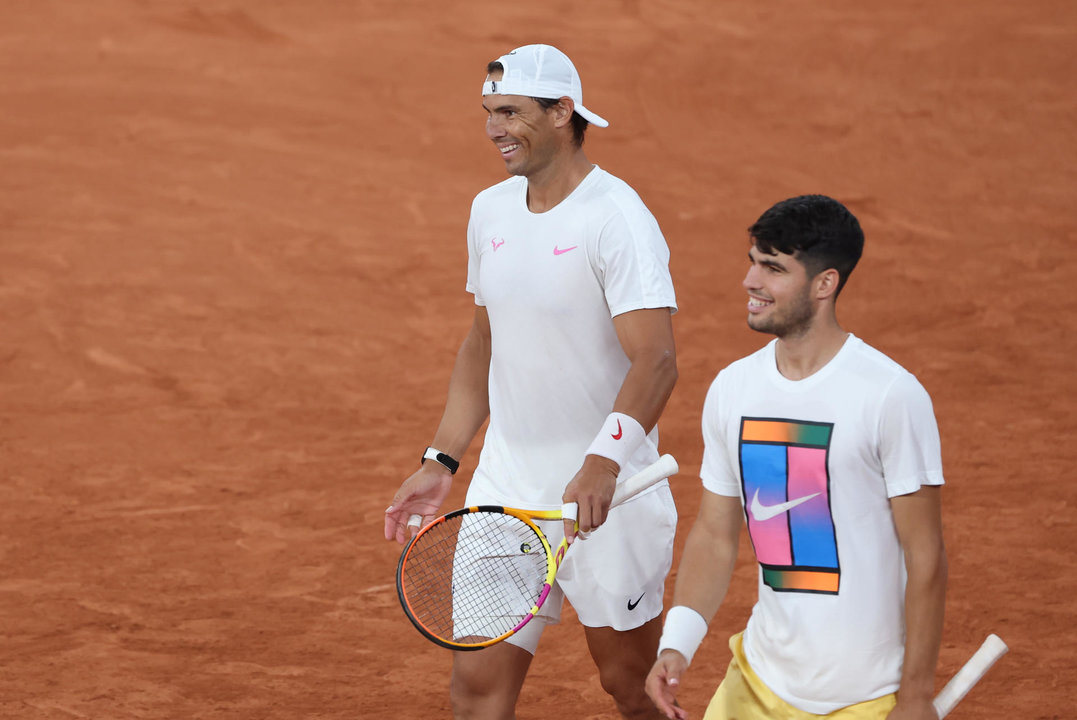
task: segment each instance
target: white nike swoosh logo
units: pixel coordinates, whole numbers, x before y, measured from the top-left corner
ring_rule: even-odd
[[[792,500],[770,506],[764,505],[758,499],[759,491],[757,488],[750,505],[750,511],[753,518],[758,522],[763,522],[788,511],[809,500],[821,494],[818,492]]]

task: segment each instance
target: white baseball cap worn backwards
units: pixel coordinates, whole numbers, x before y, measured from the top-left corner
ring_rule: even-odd
[[[576,112],[591,123],[599,127],[607,127],[609,122],[586,108],[582,101],[582,85],[579,74],[570,59],[558,49],[550,45],[534,44],[520,47],[497,59],[504,69],[502,80],[492,81],[488,77],[483,86],[483,95],[516,95],[547,99],[572,98]]]

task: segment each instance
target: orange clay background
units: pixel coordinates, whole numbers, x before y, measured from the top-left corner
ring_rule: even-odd
[[[683,465],[672,486],[682,515],[678,557],[699,499],[700,413],[706,387],[720,368],[766,341],[745,327],[746,227],[772,202],[807,191],[831,194],[858,214],[868,237],[865,257],[838,304],[842,323],[916,373],[933,397],[944,443],[946,537],[952,566],[938,687],[992,631],[1012,650],[955,712],[953,718],[1074,718],[1075,640],[1075,258],[1077,9],[1069,0],[927,2],[638,0],[533,3],[298,0],[279,1],[5,0],[0,21],[0,718],[414,719],[447,716],[449,653],[420,638],[398,608],[394,583],[399,547],[382,540],[382,512],[435,430],[457,345],[469,327],[473,302],[465,290],[465,230],[471,197],[504,177],[503,165],[484,135],[480,88],[486,62],[519,44],[551,41],[577,60],[590,106],[613,123],[588,134],[589,157],[639,190],[667,234],[681,309],[675,318],[681,377],[661,424],[663,444]],[[572,611],[547,634],[520,703],[519,718],[611,718]],[[754,567],[745,541],[732,590],[684,684],[682,702],[698,719],[728,662],[727,636],[742,627],[755,596]],[[480,443],[475,442],[446,507],[459,505]]]

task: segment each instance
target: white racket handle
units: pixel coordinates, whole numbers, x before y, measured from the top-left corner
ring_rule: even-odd
[[[615,491],[610,507],[615,507],[619,505],[679,471],[679,465],[672,455],[664,454],[654,463],[645,468],[618,485]],[[578,503],[570,502],[562,505],[562,518],[576,521],[578,514]]]
[[[940,720],[946,717],[971,689],[1008,650],[1007,646],[996,634],[990,634],[981,646],[947,684],[935,698],[933,704]]]

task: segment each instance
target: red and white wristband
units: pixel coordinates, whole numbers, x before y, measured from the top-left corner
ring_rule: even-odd
[[[641,424],[629,415],[618,412],[612,412],[605,420],[601,429],[585,453],[598,455],[614,461],[623,469],[645,439],[646,433]]]
[[[695,653],[707,633],[708,625],[705,619],[695,610],[687,606],[673,606],[668,612],[664,624],[658,650],[659,655],[666,649],[675,650],[685,657],[686,663],[690,664]]]

